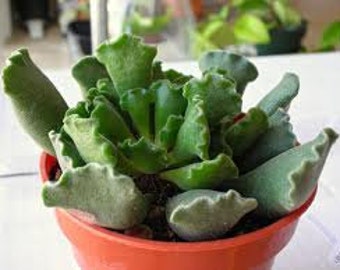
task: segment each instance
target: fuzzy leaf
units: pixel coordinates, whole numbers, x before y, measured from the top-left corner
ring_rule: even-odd
[[[299,80],[298,76],[292,73],[286,73],[283,78],[278,85],[261,100],[257,106],[269,115],[269,116],[276,112],[280,108],[286,109],[294,98],[298,94],[299,88]]]
[[[98,126],[98,130],[101,134],[105,134],[105,137],[109,139],[113,143],[121,142],[127,139],[132,139],[134,138],[128,127],[125,123],[123,118],[120,115],[115,109],[113,105],[103,96],[99,96],[94,99],[93,104],[94,104],[94,108],[91,114],[91,118],[97,120],[99,124]]]
[[[183,74],[173,69],[168,69],[170,70],[166,70],[164,73],[165,78],[169,80],[171,83],[182,86],[183,85],[187,82],[192,78],[193,78],[192,76]]]
[[[56,131],[51,131],[49,134],[50,139],[54,147],[58,162],[62,170],[62,171],[83,166],[85,163],[82,159],[76,147],[69,136],[68,136],[66,132],[62,130],[60,133],[54,132]]]
[[[72,71],[72,75],[76,81],[77,81],[80,86],[82,91],[83,97],[86,97],[87,93],[88,90],[94,87],[96,87],[97,81],[104,78],[109,78],[109,75],[105,67],[93,56],[86,56],[82,58],[73,66]]]
[[[86,163],[95,162],[104,165],[110,165],[120,172],[132,175],[137,175],[138,173],[131,163],[120,153],[115,145],[109,140],[110,134],[103,134],[99,131],[104,131],[105,129],[101,127],[101,123],[97,119],[91,118],[82,118],[76,114],[68,115],[64,120],[64,128],[67,133],[72,139],[76,146],[82,158]]]
[[[132,121],[140,136],[149,139],[153,137],[152,130],[151,113],[151,105],[154,99],[153,92],[149,90],[138,88],[126,91],[121,97],[120,106],[121,104],[122,109],[128,112],[132,120]]]
[[[165,79],[165,76],[162,70],[162,62],[160,61],[155,61],[154,63],[153,61],[152,68],[152,81],[156,81]]]
[[[237,158],[243,155],[268,128],[268,117],[263,111],[258,108],[252,108],[243,118],[231,126],[227,131],[225,135],[225,140],[228,145],[232,148],[234,156]]]
[[[112,81],[108,78],[97,80],[96,87],[98,90],[99,94],[103,95],[116,105],[116,106],[119,105],[119,96],[117,91],[114,86]]]
[[[166,207],[166,215],[169,224],[176,234],[185,240],[192,241],[200,241],[214,239],[221,237],[233,227],[242,217],[256,208],[257,204],[256,200],[252,198],[242,198],[238,192],[230,189],[227,193],[210,190],[194,190],[185,192],[170,199]]]
[[[114,41],[106,42],[99,46],[96,52],[96,56],[100,62],[104,64],[120,96],[127,90],[137,88],[146,88],[150,85],[152,77],[152,63],[157,51],[156,47],[149,46],[142,43],[141,39],[131,35],[123,34],[121,37]]]
[[[181,89],[172,85],[168,80],[163,80],[155,83],[151,86],[151,91],[154,91],[155,95],[155,120],[154,118],[155,126],[155,133],[156,137],[155,140],[159,142],[159,136],[161,129],[163,129],[167,122],[169,117],[172,115],[184,115],[185,110],[187,106],[187,100],[183,97]]]
[[[238,169],[231,159],[231,158],[224,154],[220,154],[213,160],[206,160],[199,163],[195,163],[184,167],[163,172],[160,175],[161,178],[170,181],[174,183],[179,187],[184,190],[197,189],[211,189],[216,187],[220,185],[224,181],[229,179],[238,178]]]
[[[4,85],[4,92],[9,96],[18,119],[21,125],[34,141],[48,153],[54,156],[54,149],[50,141],[48,134],[51,130],[59,130],[62,125],[62,120],[67,109],[67,105],[55,87],[51,82],[38,68],[32,61],[26,49],[21,49],[14,52],[7,60],[7,64],[2,73],[2,77]]]
[[[274,157],[296,146],[297,140],[295,135],[292,130],[292,126],[289,122],[289,117],[283,110],[279,109],[269,120],[269,128],[255,143],[251,148],[247,150],[246,154],[242,157],[241,162],[238,164],[241,172],[244,173],[249,171],[255,168],[269,160]]]
[[[235,54],[229,53],[225,51],[220,51],[211,51],[206,53],[200,58],[199,63],[199,67],[202,72],[206,72],[212,69],[216,69],[223,70],[237,83],[236,88],[238,93],[242,95],[246,86],[249,82],[253,81],[258,77],[258,72],[255,66],[249,61],[245,57]]]
[[[179,130],[174,148],[171,154],[173,163],[178,164],[185,162],[190,161],[198,157],[204,160],[209,159],[209,154],[208,154],[210,138],[208,123],[206,117],[204,113],[204,103],[201,99],[196,96],[192,99],[188,105],[186,113],[184,122]]]
[[[133,180],[130,177],[116,173],[110,166],[103,166],[95,163],[91,163],[83,167],[65,171],[57,182],[47,182],[43,188],[42,194],[45,205],[51,207],[62,207],[68,209],[76,209],[90,214],[94,216],[97,224],[104,227],[115,229],[125,229],[130,228],[142,222],[146,216],[148,208],[148,203],[142,194],[135,185]]]
[[[184,119],[182,116],[170,115],[164,127],[160,130],[159,134],[156,134],[156,143],[165,149],[168,150],[173,147],[176,141],[177,135],[180,128],[184,121]]]
[[[254,170],[242,176],[236,180],[227,182],[226,188],[232,188],[237,190],[246,196],[254,196],[258,201],[259,205],[258,210],[259,214],[270,218],[274,218],[283,216],[298,208],[309,198],[316,187],[318,179],[330,149],[338,136],[333,130],[327,128],[320,133],[317,138],[308,143],[293,148],[271,159]]]
[[[240,95],[236,91],[234,82],[218,74],[210,73],[206,73],[202,80],[194,79],[190,80],[184,87],[184,96],[190,101],[194,96],[198,95],[204,102],[204,109],[208,121],[210,126],[217,125],[222,118],[226,116],[232,116],[237,114],[241,112],[242,100]]]
[[[133,163],[134,167],[138,169],[141,172],[148,174],[156,173],[165,168],[167,160],[166,157],[166,152],[162,149],[159,148],[155,145],[151,143],[143,137],[136,142],[129,140],[127,140],[122,143],[118,145],[119,150]]]

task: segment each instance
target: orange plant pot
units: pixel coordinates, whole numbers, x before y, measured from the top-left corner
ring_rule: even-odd
[[[61,229],[72,245],[75,257],[82,270],[270,270],[274,262],[275,256],[283,249],[293,236],[300,216],[306,211],[311,204],[315,196],[316,190],[306,203],[291,214],[264,228],[250,233],[232,238],[212,241],[187,243],[177,243],[154,241],[135,238],[118,233],[90,224],[62,209],[56,209],[57,220]],[[43,152],[40,161],[40,170],[43,181],[48,180],[48,173],[57,162],[55,158]]]

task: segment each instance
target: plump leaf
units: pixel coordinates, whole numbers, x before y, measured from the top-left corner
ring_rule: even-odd
[[[62,120],[68,107],[64,100],[50,80],[41,72],[31,59],[26,49],[21,49],[14,52],[7,60],[7,64],[2,73],[2,77],[4,85],[4,92],[9,96],[18,119],[21,125],[24,129],[39,146],[51,155],[54,155],[54,149],[50,141],[48,134],[50,130],[59,130],[62,125]]]
[[[165,76],[162,69],[162,62],[160,61],[154,61],[152,65],[152,81],[156,81],[165,79]]]
[[[154,100],[154,93],[150,90],[139,88],[126,91],[121,97],[120,104],[123,110],[127,111],[129,114],[136,129],[141,137],[144,137],[148,139],[152,139],[153,135],[153,126],[151,106]]]
[[[194,79],[190,80],[184,87],[184,95],[189,101],[197,95],[204,101],[204,109],[208,122],[210,126],[214,126],[218,124],[223,117],[228,116],[232,116],[237,114],[241,112],[242,102],[241,96],[236,92],[235,84],[233,81],[226,79],[222,76],[218,74],[214,73],[206,73],[202,80]]]
[[[192,241],[199,241],[215,239],[221,237],[233,227],[243,216],[252,211],[257,207],[257,203],[255,199],[251,198],[244,198],[237,192],[231,189],[227,193],[210,190],[194,190],[185,192],[174,197],[168,202],[166,209],[166,215],[169,224],[175,233],[185,240]]]
[[[264,21],[263,21],[258,17],[251,14],[244,14],[235,20],[234,27],[234,33],[237,39],[240,43],[263,44],[270,43],[270,35],[266,25]]]
[[[158,147],[147,140],[143,137],[136,142],[131,140],[127,140],[122,143],[118,146],[120,151],[133,163],[134,167],[138,169],[141,172],[148,174],[156,173],[165,168],[167,164],[166,152],[162,148],[158,148]]]
[[[135,185],[133,180],[130,177],[116,173],[110,166],[103,166],[95,163],[91,163],[83,167],[75,169],[66,170],[57,182],[48,182],[44,185],[42,193],[43,200],[46,206],[53,207],[62,207],[68,209],[76,209],[93,215],[97,224],[107,228],[118,229],[125,229],[130,228],[142,222],[146,216],[148,209],[148,202]]]
[[[252,108],[243,118],[235,123],[226,131],[225,138],[226,143],[232,148],[234,156],[237,158],[241,157],[255,142],[261,135],[265,133],[269,126],[268,121],[268,117],[263,111],[258,108]]]
[[[99,61],[104,64],[120,96],[126,91],[130,89],[147,87],[150,85],[152,77],[152,62],[158,50],[154,47],[143,44],[141,39],[131,35],[123,34],[121,37],[114,41],[106,42],[99,46],[96,52],[96,56]]]
[[[238,176],[238,169],[231,159],[231,158],[224,154],[219,154],[215,159],[211,160],[206,160],[199,163],[196,163],[176,169],[165,171],[160,174],[160,178],[170,181],[174,183],[179,187],[184,190],[197,189],[211,189],[216,187],[220,185],[223,181],[239,177]]]
[[[199,67],[202,72],[206,72],[212,69],[217,69],[225,71],[227,75],[231,77],[236,83],[236,88],[238,93],[242,95],[247,84],[252,81],[256,79],[258,75],[258,71],[254,65],[244,57],[236,54],[229,53],[225,51],[211,51],[206,53],[200,58],[199,63]]]
[[[72,70],[72,74],[73,76],[80,86],[82,91],[83,97],[86,97],[87,93],[87,91],[91,88],[96,87],[97,81],[104,78],[109,78],[109,74],[106,70],[105,66],[100,63],[94,56],[86,56],[82,58],[73,66]]]
[[[64,118],[64,128],[67,133],[72,139],[76,146],[82,158],[86,163],[95,162],[104,165],[109,165],[117,169],[117,171],[131,175],[137,175],[138,171],[132,165],[117,148],[115,144],[109,139],[112,134],[104,134],[100,132],[105,130],[98,121],[98,119],[90,118],[83,118],[76,114],[72,114]]]
[[[134,139],[133,135],[126,124],[124,120],[121,116],[115,109],[113,105],[103,96],[97,96],[93,102],[94,108],[92,112],[90,117],[98,121],[98,129],[99,133],[104,134],[106,138],[108,138],[111,142],[116,143],[121,142],[127,139]]]
[[[171,154],[174,164],[190,161],[198,157],[204,160],[209,159],[209,152],[208,154],[210,138],[208,123],[206,117],[204,113],[204,103],[201,99],[196,96],[189,102],[185,116],[184,122],[179,130],[174,148]]]
[[[68,169],[76,168],[85,165],[85,163],[82,159],[76,147],[70,138],[65,131],[61,130],[60,134],[52,130],[49,134],[49,137],[55,150],[56,156],[61,169],[64,171]]]
[[[156,136],[156,143],[162,147],[163,148],[167,150],[171,149],[174,145],[176,141],[177,135],[180,128],[184,121],[184,117],[182,116],[170,115],[166,123]]]
[[[244,173],[256,168],[257,167],[272,158],[296,146],[298,140],[292,130],[292,126],[289,121],[289,117],[283,110],[279,109],[278,111],[269,118],[269,128],[255,143],[246,153],[238,164],[241,172]]]
[[[317,138],[308,143],[293,148],[271,159],[265,163],[234,181],[229,181],[225,187],[232,188],[237,190],[246,196],[252,196],[256,198],[259,204],[258,211],[261,215],[272,218],[281,217],[300,207],[311,195],[315,189],[320,174],[330,149],[338,135],[331,129],[327,128],[320,133]]]
[[[179,116],[184,115],[185,110],[187,106],[187,100],[183,97],[182,93],[182,89],[174,86],[167,80],[163,80],[155,83],[151,86],[151,90],[155,92],[155,102],[154,117],[155,117],[154,121],[156,141],[159,141],[159,136],[160,132],[165,126],[168,120],[171,115],[175,115]]]
[[[119,96],[117,91],[114,86],[113,82],[109,78],[105,78],[97,81],[96,86],[97,89],[99,94],[103,95],[116,105],[119,105]]]
[[[286,73],[278,85],[271,91],[256,105],[270,116],[274,113],[280,108],[286,109],[290,104],[293,99],[297,96],[299,89],[299,80],[298,76],[292,73]]]
[[[164,72],[165,78],[171,82],[172,83],[178,85],[183,85],[187,82],[192,78],[193,78],[192,76],[183,74],[173,69],[169,69]]]

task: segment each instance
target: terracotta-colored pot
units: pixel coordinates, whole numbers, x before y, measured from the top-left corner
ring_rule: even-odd
[[[85,222],[67,211],[60,209],[56,209],[56,216],[61,229],[72,245],[75,257],[81,269],[86,270],[271,270],[275,257],[286,245],[294,234],[299,218],[309,207],[315,196],[316,191],[305,204],[291,214],[264,228],[254,232],[232,238],[212,241],[188,243],[175,243],[146,240],[135,238],[111,231]],[[48,173],[57,162],[55,158],[43,153],[40,160],[40,170],[43,181],[48,180]]]

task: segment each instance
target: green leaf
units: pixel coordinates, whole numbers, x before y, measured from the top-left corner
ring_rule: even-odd
[[[162,147],[163,148],[167,150],[171,149],[174,145],[175,144],[178,132],[184,121],[184,116],[170,115],[167,120],[166,124],[164,126],[159,132],[159,134],[156,134],[156,143]]]
[[[64,171],[68,169],[76,168],[85,165],[85,163],[82,159],[76,147],[69,136],[67,134],[64,130],[60,130],[62,131],[59,133],[52,131],[49,133],[49,137],[55,150],[56,156],[61,169]]]
[[[171,69],[164,71],[165,78],[171,82],[172,83],[176,85],[180,85],[181,86],[185,84],[187,82],[192,78],[193,78],[192,76],[183,74],[175,70]]]
[[[160,174],[160,178],[170,181],[174,183],[179,187],[184,190],[197,189],[210,189],[214,188],[218,186],[224,181],[238,177],[238,169],[231,159],[231,158],[224,154],[220,154],[213,160],[207,160],[176,169],[165,171]]]
[[[82,91],[83,97],[86,97],[87,93],[87,91],[91,88],[96,87],[97,81],[104,78],[109,78],[109,75],[105,67],[100,63],[98,61],[95,56],[86,56],[82,58],[73,66],[72,70],[72,74],[73,76],[80,86]]]
[[[122,96],[126,91],[130,89],[147,87],[150,85],[152,77],[152,63],[157,51],[156,47],[149,46],[142,43],[141,39],[130,35],[124,34],[115,41],[106,42],[99,46],[96,51],[96,56],[99,61],[104,64],[120,96]]]
[[[184,87],[183,94],[190,102],[193,98],[198,95],[204,102],[204,109],[208,122],[210,126],[214,126],[218,124],[223,117],[228,116],[233,116],[241,112],[242,102],[241,96],[236,92],[236,87],[234,82],[218,74],[209,72],[204,75],[203,80],[194,79],[190,80]]]
[[[153,61],[152,68],[152,81],[156,81],[160,80],[165,79],[165,76],[162,69],[162,62],[160,61],[155,61],[154,63]]]
[[[269,31],[265,23],[259,18],[253,15],[249,14],[245,14],[238,18],[237,18],[234,24],[234,33],[237,40],[241,43],[263,44],[270,43],[270,38]]]
[[[160,171],[166,167],[167,164],[166,151],[160,148],[150,142],[143,137],[136,142],[132,140],[127,140],[117,146],[124,155],[133,165],[139,171],[146,174],[151,174],[156,173]]]
[[[199,62],[199,66],[200,70],[204,73],[210,70],[221,70],[226,72],[227,76],[232,78],[236,83],[236,88],[238,93],[242,95],[246,86],[249,82],[253,81],[258,77],[258,72],[255,66],[244,57],[239,55],[230,53],[223,51],[212,51],[206,53],[200,58]]]
[[[148,207],[148,203],[146,199],[136,186],[130,177],[116,173],[110,166],[103,166],[95,163],[91,163],[83,167],[75,169],[66,170],[57,182],[47,182],[43,187],[42,194],[43,200],[45,205],[51,207],[60,207],[68,209],[76,209],[93,215],[97,224],[104,227],[118,230],[130,228],[142,222],[147,215]]]
[[[148,139],[152,139],[153,133],[153,121],[152,116],[151,105],[154,100],[154,95],[153,91],[145,89],[137,88],[136,89],[128,90],[121,96],[120,104],[122,109],[128,112],[136,129],[141,137],[144,137]]]
[[[151,91],[155,92],[155,107],[154,114],[155,120],[154,118],[155,128],[156,142],[159,141],[158,135],[160,135],[160,131],[163,129],[167,122],[170,115],[175,115],[179,116],[184,115],[185,110],[187,106],[187,100],[183,97],[182,93],[182,89],[177,87],[173,85],[167,80],[163,80],[155,83],[151,86]]]
[[[267,131],[269,125],[267,115],[263,111],[258,108],[252,108],[243,118],[232,125],[227,131],[225,135],[225,140],[228,145],[232,148],[234,156],[239,159],[256,141],[259,137]]]
[[[119,105],[119,96],[117,91],[114,86],[112,81],[108,78],[103,78],[105,79],[99,79],[96,84],[96,88],[97,88],[99,94],[104,96],[117,106]]]
[[[44,75],[32,61],[26,49],[21,49],[12,53],[7,60],[6,65],[2,72],[2,77],[4,85],[4,91],[9,97],[11,101],[17,117],[21,125],[24,129],[39,146],[45,151],[54,156],[54,149],[49,138],[48,134],[52,129],[57,131],[61,128],[64,115],[68,107],[64,100],[50,80]]]
[[[252,196],[256,198],[259,204],[258,211],[261,215],[271,218],[275,218],[283,216],[293,211],[301,206],[311,195],[316,188],[317,182],[330,149],[338,136],[332,129],[326,128],[316,138],[310,142],[300,146],[295,147],[271,159],[259,167],[242,176],[236,180],[227,182],[226,188],[232,188],[237,190],[246,196]]]
[[[324,49],[325,48],[334,48],[340,45],[340,22],[339,20],[330,24],[324,31],[322,35],[321,43],[321,47]]]
[[[279,0],[273,1],[272,8],[272,9],[276,16],[284,27],[292,27],[297,26],[302,23],[301,22],[301,17],[298,12],[287,4]]]
[[[283,78],[277,86],[271,91],[256,105],[270,116],[274,113],[280,108],[287,109],[293,99],[297,96],[299,89],[299,80],[298,76],[292,73],[286,73]]]
[[[204,113],[204,102],[200,98],[196,96],[189,103],[186,111],[184,123],[182,125],[178,133],[175,145],[173,150],[171,153],[172,159],[174,164],[176,164],[190,161],[198,157],[204,160],[209,159],[209,154],[208,152],[209,148],[210,136],[208,124],[206,117]]]
[[[94,99],[93,103],[94,107],[93,112],[92,110],[90,118],[97,120],[98,124],[98,132],[104,135],[108,139],[112,142],[115,143],[121,142],[127,139],[134,139],[133,135],[124,121],[124,120],[111,103],[103,96],[99,96]]]
[[[292,130],[292,126],[289,122],[289,117],[283,110],[279,109],[278,111],[269,118],[269,128],[255,143],[246,153],[238,164],[241,172],[243,173],[248,172],[276,156],[296,146],[297,144],[297,139],[295,135]]]
[[[117,169],[117,171],[131,175],[139,175],[138,171],[132,165],[110,140],[111,134],[102,134],[106,130],[100,119],[90,118],[83,118],[76,114],[72,114],[64,118],[64,128],[67,133],[72,139],[76,146],[83,160],[87,163],[93,162],[104,165],[109,165]]]
[[[238,192],[231,190],[225,193],[211,190],[191,190],[193,191],[188,191],[171,198],[166,207],[166,215],[168,223],[174,232],[184,240],[193,241],[199,241],[215,239],[219,238],[226,234],[230,229],[236,225],[243,216],[252,211],[257,207],[257,203],[255,199],[251,198],[243,198]]]

